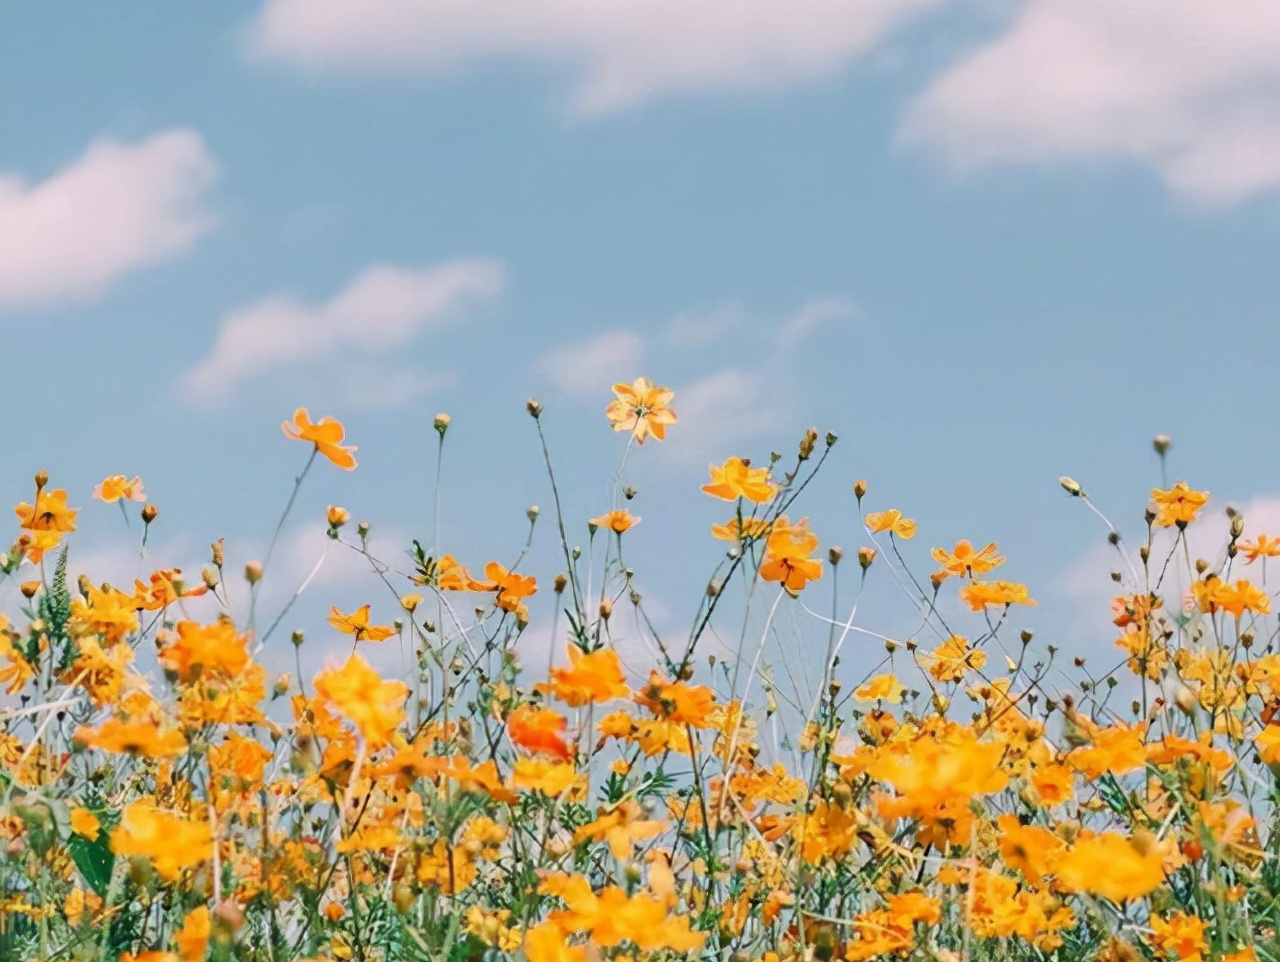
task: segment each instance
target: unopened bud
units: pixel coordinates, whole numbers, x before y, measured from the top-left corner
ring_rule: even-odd
[[[252,560],[246,563],[244,570],[244,578],[252,585],[258,583],[261,579],[263,575],[263,566],[261,562],[256,560]]]
[[[219,568],[223,567],[225,561],[224,552],[224,538],[219,538],[218,540],[210,544],[211,556],[212,563]]]
[[[423,600],[423,596],[416,593],[406,593],[400,597],[400,603],[406,612],[413,613]]]
[[[1165,455],[1172,445],[1172,440],[1170,436],[1166,434],[1161,434],[1154,437],[1152,443],[1155,451],[1161,458]]]
[[[21,583],[19,587],[21,593],[26,599],[31,599],[38,593],[42,586],[41,582],[37,580],[29,580]]]
[[[542,404],[536,399],[531,397],[526,401],[526,410],[534,419],[538,419],[543,410]]]
[[[433,425],[442,440],[445,436],[451,420],[447,413],[439,413],[434,417]]]
[[[1209,562],[1202,558],[1197,558],[1194,565],[1197,574],[1204,574],[1209,568]]]
[[[799,445],[799,449],[798,456],[801,461],[808,460],[811,456],[817,441],[818,435],[817,429],[810,427],[806,432]]]
[[[214,565],[207,565],[202,568],[201,575],[202,580],[206,587],[211,590],[215,589],[220,581],[220,572]]]
[[[49,479],[49,475],[47,471],[43,469],[36,471],[34,478],[34,482],[38,493],[47,485]]]
[[[1068,476],[1062,476],[1059,480],[1060,486],[1070,495],[1074,497],[1082,497],[1084,493],[1080,485],[1072,478]]]
[[[858,502],[860,502],[866,494],[868,489],[868,485],[867,481],[863,479],[859,479],[853,483],[853,492]]]
[[[363,520],[358,523],[356,528],[358,536],[363,540],[367,539],[371,529],[370,522]]]
[[[624,498],[629,501],[635,498],[638,492],[634,487],[627,486],[622,491]]]
[[[829,562],[833,567],[838,566],[843,557],[843,550],[839,545],[834,545],[829,548],[828,555]]]
[[[1033,634],[1030,630],[1023,629],[1020,634],[1020,639],[1023,645],[1030,644],[1033,638]]]
[[[526,510],[526,516],[530,523],[535,523],[540,514],[540,506],[536,505],[530,505]]]
[[[144,524],[148,525],[153,522],[158,515],[158,509],[153,503],[146,503],[141,510],[141,517]]]
[[[871,566],[876,556],[876,552],[874,548],[864,546],[860,548],[857,553],[857,557],[861,568],[865,571]]]
[[[1231,518],[1230,527],[1230,533],[1232,540],[1238,539],[1244,532],[1244,519],[1242,515],[1237,514]]]
[[[885,648],[887,652],[892,653],[899,647],[898,642],[892,639],[885,639]]]
[[[305,633],[301,630],[294,630],[291,635],[291,642],[296,648],[302,645],[305,639]]]
[[[1149,560],[1150,556],[1150,544],[1142,544],[1139,549],[1139,557],[1145,565]]]
[[[327,507],[326,518],[328,524],[330,528],[335,530],[346,524],[350,519],[350,513],[345,509],[339,506],[331,505]]]
[[[564,573],[558,573],[553,580],[553,590],[556,595],[562,594],[567,586],[568,580]]]
[[[282,696],[288,692],[291,682],[291,676],[287,673],[283,673],[276,681],[273,687],[273,692],[276,697]]]
[[[838,435],[834,432],[828,431],[825,436],[825,440],[827,447],[832,447],[838,440]]]
[[[707,583],[706,592],[707,597],[712,598],[718,596],[723,588],[723,582],[719,579],[713,579]]]
[[[613,609],[613,603],[611,600],[606,598],[601,601],[599,607],[599,614],[602,619],[607,621],[611,617]]]

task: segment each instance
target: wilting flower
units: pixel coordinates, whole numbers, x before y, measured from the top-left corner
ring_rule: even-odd
[[[338,467],[348,471],[354,470],[357,465],[352,453],[358,449],[353,446],[345,446],[340,443],[344,440],[345,430],[341,422],[331,417],[322,417],[319,422],[311,423],[306,407],[300,407],[295,411],[292,421],[282,422],[282,430],[287,437],[297,440],[312,442],[318,451]]]
[[[669,388],[655,386],[648,378],[640,377],[631,386],[621,382],[612,386],[616,399],[606,407],[606,416],[613,424],[615,431],[630,431],[637,442],[642,444],[646,437],[651,436],[658,440],[664,440],[666,427],[677,422],[677,414],[668,407],[675,394]]]

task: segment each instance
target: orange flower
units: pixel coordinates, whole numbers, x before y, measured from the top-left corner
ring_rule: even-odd
[[[855,697],[860,701],[885,701],[895,704],[900,703],[906,689],[893,674],[882,674],[872,678],[865,684],[856,690]]]
[[[1280,537],[1270,537],[1265,534],[1259,534],[1255,541],[1241,541],[1238,546],[1244,553],[1246,560],[1246,564],[1251,564],[1260,558],[1275,557],[1280,557]]]
[[[602,810],[596,819],[576,830],[573,840],[575,846],[589,840],[604,841],[608,846],[611,854],[619,862],[630,858],[637,842],[653,837],[666,828],[666,822],[641,819],[643,812],[637,803],[629,799],[609,809]]]
[[[1266,592],[1244,579],[1237,580],[1234,585],[1214,578],[1211,582],[1201,582],[1196,585],[1207,584],[1212,586],[1208,594],[1209,607],[1219,608],[1230,613],[1239,620],[1247,610],[1259,615],[1270,614],[1270,600]]]
[[[174,730],[163,732],[150,720],[143,718],[125,720],[113,717],[105,722],[96,731],[85,726],[78,727],[74,737],[76,743],[89,748],[97,748],[109,752],[156,758],[179,756],[187,751],[187,742],[181,732]]]
[[[734,518],[722,525],[712,525],[711,530],[712,535],[717,539],[735,543],[750,539],[756,539],[767,535],[771,528],[771,522],[764,519],[742,519]]]
[[[822,576],[821,562],[808,556],[818,547],[818,537],[808,529],[806,518],[794,525],[787,524],[784,518],[778,518],[768,537],[766,551],[759,569],[760,576],[763,580],[780,582],[785,590],[794,597],[810,581],[819,580]]]
[[[1096,834],[1084,831],[1058,865],[1056,871],[1060,886],[1068,891],[1098,895],[1118,903],[1141,898],[1153,891],[1164,881],[1163,857],[1159,849],[1149,848],[1115,833]]]
[[[188,913],[181,928],[174,936],[176,946],[181,962],[203,962],[206,956],[208,943],[211,933],[211,917],[208,907],[202,905]]]
[[[122,499],[144,502],[146,498],[141,479],[135,476],[132,481],[127,480],[126,475],[115,475],[105,479],[95,487],[92,496],[106,503],[114,503]]]
[[[357,642],[362,641],[379,642],[395,636],[397,632],[393,626],[369,625],[371,606],[366,604],[348,615],[341,612],[336,606],[332,607],[328,620],[331,625],[343,633],[353,635]]]
[[[978,649],[970,648],[967,639],[957,635],[953,635],[937,649],[922,656],[922,660],[927,663],[929,673],[940,682],[959,682],[968,670],[979,670],[986,664],[986,653]]]
[[[186,587],[181,578],[181,569],[173,568],[158,570],[151,573],[148,585],[135,578],[134,601],[137,608],[152,611],[158,611],[182,598],[203,596],[208,590],[208,586],[202,583],[190,588]]]
[[[537,589],[535,577],[515,574],[496,562],[490,562],[485,569],[486,576],[493,582],[487,590],[496,590],[497,594],[495,606],[516,615],[518,621],[528,623],[529,611],[523,599],[536,593]]]
[[[28,559],[34,563],[41,561],[45,552],[57,546],[60,542],[63,534],[76,530],[76,518],[78,511],[67,506],[67,494],[65,490],[42,490],[37,492],[34,505],[22,501],[14,508],[21,528],[28,533],[19,538],[18,545]]]
[[[1025,606],[1034,606],[1038,603],[1030,598],[1025,585],[1004,581],[990,582],[974,581],[961,589],[959,597],[968,604],[973,611],[981,611],[988,607],[1004,605],[1021,604]]]
[[[579,774],[571,762],[540,758],[519,758],[514,763],[512,769],[512,782],[515,787],[529,791],[540,791],[550,797],[555,798],[570,789],[574,790],[570,795],[580,795],[585,788],[586,779],[584,774]]]
[[[641,519],[632,515],[624,509],[615,509],[601,516],[590,519],[589,524],[597,528],[604,528],[620,535],[639,523]]]
[[[70,824],[73,831],[92,842],[96,840],[100,831],[100,823],[96,816],[88,810],[82,807],[74,807],[70,813]]]
[[[370,665],[357,654],[352,654],[341,669],[326,669],[315,678],[314,684],[317,695],[350,721],[372,749],[380,748],[388,742],[405,715],[404,702],[410,691],[406,685],[397,681],[384,681]]]
[[[537,684],[534,690],[546,694],[551,694],[572,707],[578,707],[590,703],[597,703],[628,696],[629,690],[617,654],[613,649],[603,648],[586,654],[575,644],[566,647],[571,667],[552,667],[549,671],[551,682]]]
[[[934,577],[939,581],[954,575],[971,578],[975,575],[987,573],[1004,564],[1005,558],[996,554],[998,548],[994,542],[975,552],[972,543],[967,540],[960,540],[951,553],[940,547],[932,550],[932,558],[942,566]]]
[[[294,413],[292,421],[282,422],[282,429],[285,435],[292,439],[312,442],[318,451],[338,467],[349,471],[354,470],[357,465],[352,453],[358,449],[353,446],[341,445],[346,431],[342,423],[331,417],[324,417],[315,423],[311,423],[306,407],[300,407]]]
[[[647,685],[633,696],[633,701],[643,706],[660,718],[666,719],[681,725],[688,725],[699,728],[707,728],[713,725],[712,714],[716,708],[714,692],[706,686],[690,686],[682,682],[669,682],[656,670],[652,670]]]
[[[1170,490],[1152,489],[1151,498],[1156,507],[1155,523],[1161,527],[1184,526],[1194,520],[1199,511],[1208,502],[1210,492],[1198,492],[1190,489],[1185,481],[1178,481]]]
[[[158,659],[167,670],[175,673],[182,682],[189,683],[199,679],[207,680],[217,676],[228,678],[239,675],[249,663],[248,636],[237,631],[229,619],[224,618],[210,625],[204,626],[192,621],[181,621],[175,627],[176,636],[170,635],[171,640],[159,650]]]
[[[170,882],[176,881],[183,869],[194,867],[212,856],[212,837],[208,821],[192,821],[156,808],[154,802],[148,799],[131,803],[123,812],[120,824],[110,834],[110,848],[115,854],[123,856],[139,856],[150,859],[158,875],[164,880]]]
[[[870,513],[865,516],[865,523],[870,531],[876,533],[888,532],[904,540],[909,540],[915,536],[917,528],[916,521],[903,517],[899,509],[890,509],[883,512]]]
[[[677,414],[668,407],[675,393],[667,388],[655,386],[648,378],[640,377],[631,386],[624,383],[614,384],[612,390],[617,398],[606,407],[606,417],[612,422],[615,431],[630,431],[637,442],[642,444],[646,437],[651,436],[658,440],[664,440],[666,427],[677,422]]]
[[[749,460],[731,457],[720,466],[710,466],[711,482],[701,488],[704,493],[721,500],[732,501],[742,498],[758,504],[766,503],[776,495],[779,487],[770,481],[768,468],[751,468]]]
[[[563,716],[551,709],[538,707],[526,703],[517,707],[507,719],[507,729],[513,743],[535,754],[547,755],[566,762],[573,758],[574,750],[564,739],[563,734],[567,726],[567,721]]]

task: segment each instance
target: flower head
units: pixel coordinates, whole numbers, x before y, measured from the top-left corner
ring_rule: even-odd
[[[1173,488],[1166,490],[1152,489],[1151,499],[1156,506],[1156,515],[1155,522],[1158,526],[1167,527],[1177,525],[1184,526],[1194,520],[1199,511],[1208,501],[1210,493],[1191,490],[1185,481],[1178,481]]]
[[[616,399],[606,407],[606,416],[613,424],[615,431],[630,431],[637,442],[642,443],[649,435],[660,441],[664,439],[666,427],[677,422],[677,414],[668,407],[675,394],[668,388],[655,386],[648,378],[640,377],[631,385],[619,383],[612,386]]]
[[[332,607],[328,620],[333,627],[342,632],[353,636],[357,642],[362,641],[381,642],[396,635],[396,630],[393,626],[369,625],[371,606],[366,604],[349,614],[344,614],[336,606]]]
[[[770,481],[768,468],[752,468],[749,461],[732,456],[721,465],[710,467],[711,482],[701,488],[704,493],[721,500],[734,501],[740,498],[760,504],[770,501],[778,491],[778,487]]]
[[[341,422],[331,417],[324,417],[312,424],[306,407],[300,407],[295,412],[291,421],[282,422],[282,429],[285,435],[292,439],[312,442],[318,451],[338,467],[349,471],[354,470],[357,464],[352,454],[358,448],[341,445],[346,432]]]
[[[92,496],[106,503],[114,503],[122,499],[140,502],[145,502],[146,497],[141,479],[135,476],[130,482],[125,475],[115,475],[105,479],[95,487]]]

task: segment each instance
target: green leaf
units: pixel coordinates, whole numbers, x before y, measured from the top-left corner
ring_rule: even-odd
[[[68,843],[68,849],[70,854],[86,883],[98,897],[106,897],[114,865],[115,854],[109,848],[108,832],[102,830],[93,842],[78,834],[71,834]]]

